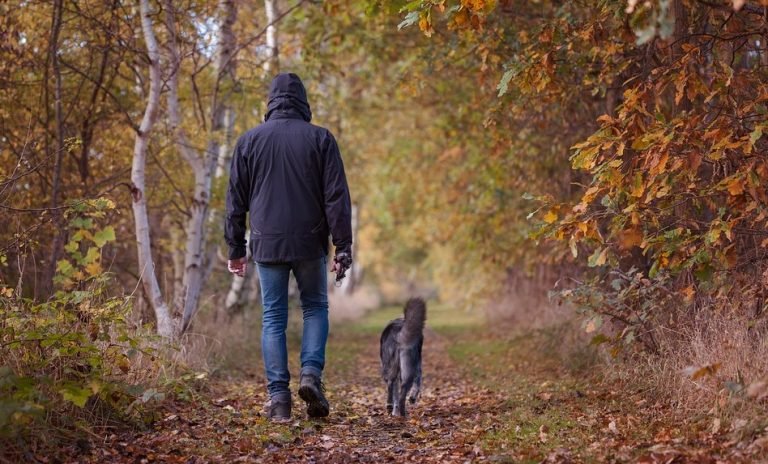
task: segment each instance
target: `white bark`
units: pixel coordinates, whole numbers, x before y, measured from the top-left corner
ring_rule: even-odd
[[[151,253],[149,226],[145,192],[145,175],[146,157],[150,135],[157,117],[162,81],[159,49],[153,28],[151,13],[148,0],[140,0],[140,9],[142,29],[146,44],[149,60],[149,91],[146,108],[135,141],[131,177],[132,183],[133,209],[134,215],[140,279],[145,293],[155,312],[158,334],[168,337],[173,336],[173,326],[169,309],[161,293]]]
[[[173,246],[171,250],[173,265],[173,308],[179,308],[183,307],[184,295],[183,279],[184,273],[184,251],[178,248],[178,244],[183,243],[183,234],[181,229],[177,224],[169,222],[168,227],[171,240]]]
[[[267,76],[271,78],[270,74],[277,74],[279,67],[279,53],[277,27],[276,25],[279,15],[277,0],[265,0],[265,11],[267,23],[266,36],[267,58],[264,65],[264,70]]]
[[[277,0],[265,0],[266,32],[266,43],[267,55],[263,65],[263,69],[266,76],[269,76],[278,72],[279,64],[278,32],[277,25],[279,14]],[[260,290],[258,278],[255,268],[253,275],[247,275],[244,277],[233,276],[231,282],[230,288],[225,299],[225,309],[228,314],[238,309],[243,300],[242,293],[245,288],[245,284],[246,280],[250,279],[250,287],[246,301],[251,302],[258,300]],[[248,230],[246,240],[250,240],[250,230]]]
[[[217,167],[220,147],[225,132],[228,97],[233,89],[234,81],[234,56],[236,46],[233,28],[237,12],[234,0],[220,0],[219,5],[220,26],[217,41],[216,77],[211,112],[211,128],[205,153],[199,154],[192,149],[182,125],[181,109],[178,98],[178,72],[181,66],[181,60],[178,47],[173,4],[171,0],[165,0],[166,18],[166,25],[169,35],[169,52],[172,72],[168,80],[168,112],[177,147],[192,169],[195,181],[189,219],[187,224],[183,282],[184,294],[182,325],[181,329],[182,333],[187,329],[198,308],[200,294],[205,278],[206,236],[205,231],[208,221],[212,182]]]

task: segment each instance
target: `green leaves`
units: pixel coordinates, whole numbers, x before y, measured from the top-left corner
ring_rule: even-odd
[[[66,383],[58,390],[64,400],[69,402],[80,408],[84,407],[87,401],[93,393],[91,389],[83,388],[73,383]]]
[[[71,288],[78,282],[100,276],[103,271],[100,264],[102,249],[108,244],[116,240],[116,235],[114,226],[98,227],[106,212],[114,207],[114,203],[105,199],[98,199],[81,202],[77,202],[66,212],[70,218],[69,227],[77,230],[71,236],[70,240],[63,249],[69,254],[69,259],[62,259],[57,262],[57,270],[54,282],[66,288]]]
[[[114,228],[112,226],[108,226],[103,229],[97,232],[93,237],[93,241],[97,247],[102,248],[108,243],[114,241],[116,237]]]

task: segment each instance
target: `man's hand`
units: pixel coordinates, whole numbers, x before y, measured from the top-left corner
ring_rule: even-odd
[[[228,260],[228,269],[231,273],[236,275],[240,277],[244,277],[247,269],[247,257],[244,257],[232,260]]]
[[[339,282],[345,277],[346,272],[351,266],[352,262],[352,258],[350,254],[345,252],[335,254],[333,265],[331,271],[336,273],[336,281]]]

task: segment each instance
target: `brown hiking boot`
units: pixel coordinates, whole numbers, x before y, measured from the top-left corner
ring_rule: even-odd
[[[303,374],[300,381],[299,395],[307,404],[307,413],[310,418],[328,417],[329,413],[329,404],[324,394],[324,386],[319,378],[310,374]]]

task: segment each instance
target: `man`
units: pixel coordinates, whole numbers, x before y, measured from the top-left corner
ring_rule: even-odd
[[[311,112],[304,86],[298,75],[278,74],[271,83],[265,122],[241,136],[234,148],[227,199],[225,238],[230,248],[228,265],[230,272],[243,277],[246,270],[246,213],[250,212],[250,245],[261,283],[263,311],[262,348],[270,398],[266,406],[268,418],[278,421],[290,420],[291,409],[290,377],[287,360],[286,331],[288,315],[288,281],[291,270],[297,280],[304,322],[301,352],[301,371],[299,395],[307,404],[307,412],[310,417],[326,417],[330,412],[321,380],[325,362],[325,350],[328,334],[327,263],[329,232],[336,248],[333,269],[339,280],[352,262],[351,203],[343,165],[335,138],[327,129],[310,124]]]

